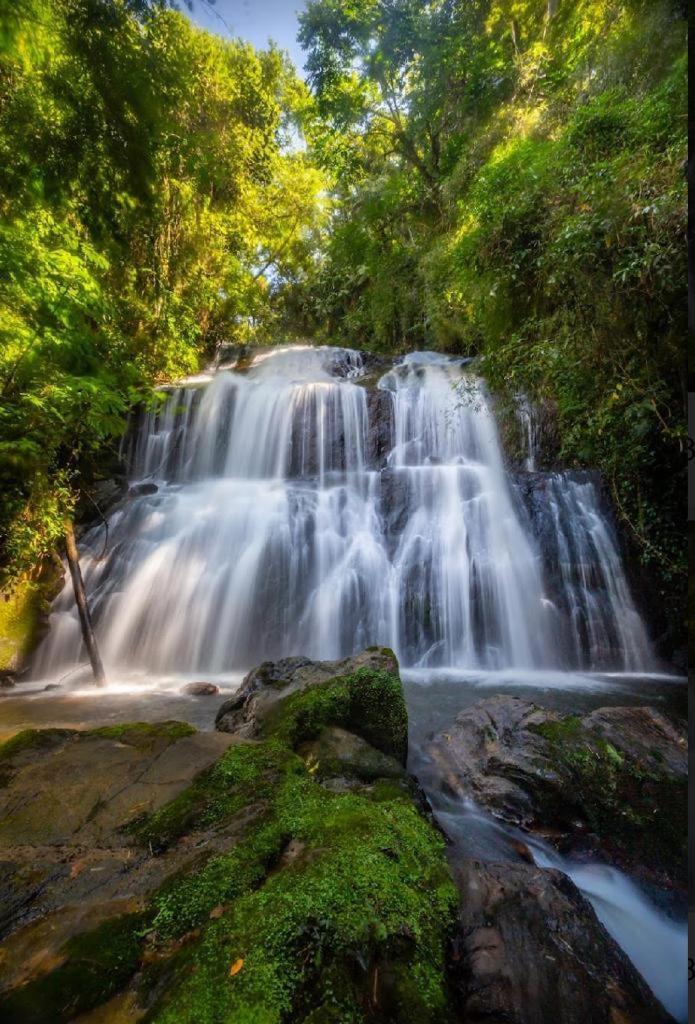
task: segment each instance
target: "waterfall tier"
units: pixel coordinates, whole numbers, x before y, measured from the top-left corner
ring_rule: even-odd
[[[366,372],[361,354],[343,349],[294,346],[257,355],[247,372],[220,371],[207,383],[167,391],[160,408],[142,419],[129,448],[133,480],[156,482],[158,491],[125,500],[110,517],[108,552],[101,559],[102,529],[97,526],[82,539],[83,569],[104,660],[109,668],[203,673],[242,670],[265,659],[294,654],[333,660],[374,644],[392,646],[404,667],[645,669],[651,661],[648,639],[632,600],[609,517],[590,476],[528,474],[543,485],[519,487],[508,474],[484,384],[469,373],[464,361],[430,353],[412,353],[388,369],[375,388],[360,384]],[[35,672],[46,674],[73,663],[80,657],[80,635],[69,587],[56,602],[50,633],[38,654]]]

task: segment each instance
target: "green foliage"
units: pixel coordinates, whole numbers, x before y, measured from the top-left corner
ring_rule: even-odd
[[[354,158],[340,163],[322,136],[314,151],[333,175],[338,205],[314,287],[317,322],[328,336],[392,352],[427,346],[482,357],[482,372],[502,397],[522,391],[557,408],[564,463],[602,469],[641,562],[650,569],[673,626],[679,620],[686,561],[679,522],[684,463],[684,350],[686,80],[684,11],[671,0],[577,0],[549,5],[523,0],[478,0],[471,4],[417,4],[401,0],[389,6],[314,0],[302,17],[302,33],[323,132],[336,134]],[[349,86],[352,103],[342,102]]]
[[[265,338],[289,310],[283,289],[293,293],[312,266],[315,228],[324,214],[321,174],[290,144],[309,97],[280,51],[255,52],[249,45],[204,33],[166,4],[113,0],[25,0],[17,10],[2,15],[0,38],[0,525],[0,570],[10,584],[55,547],[78,487],[94,473],[123,430],[128,409],[148,395],[152,384],[194,372],[222,340]]]

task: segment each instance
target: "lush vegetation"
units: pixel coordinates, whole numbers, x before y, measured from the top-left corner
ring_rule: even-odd
[[[384,350],[430,347],[482,356],[486,378],[508,400],[521,391],[555,405],[564,463],[601,468],[642,562],[654,571],[660,597],[680,622],[685,568],[681,494],[684,483],[686,140],[685,7],[671,0],[488,0],[438,3],[313,0],[302,18],[301,37],[309,52],[308,69],[318,105],[313,137],[316,157],[333,175],[339,201],[314,285],[316,325],[329,337]]]
[[[654,576],[657,601],[676,621],[682,609],[685,555],[680,519],[684,461],[685,101],[685,8],[676,0],[392,0],[311,0],[301,18],[300,39],[307,52],[308,90],[278,51],[264,52],[196,30],[184,15],[155,0],[26,0],[2,7],[0,34],[0,562],[11,583],[54,548],[79,487],[119,436],[129,407],[151,394],[152,385],[196,370],[222,341],[285,339],[291,331],[386,352],[431,347],[480,356],[490,383],[508,403],[521,391],[555,409],[563,463],[601,468],[636,551]]]
[[[6,574],[15,579],[54,547],[80,481],[122,432],[129,407],[149,395],[152,384],[195,371],[220,342],[269,336],[279,309],[283,283],[293,288],[312,258],[313,232],[322,216],[321,175],[294,142],[307,92],[280,51],[256,52],[248,45],[197,31],[183,14],[160,5],[116,0],[26,0],[1,7],[0,26],[0,531]]]

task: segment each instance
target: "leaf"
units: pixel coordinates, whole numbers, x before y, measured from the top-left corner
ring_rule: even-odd
[[[229,973],[231,978],[239,973],[242,969],[244,965],[244,961],[242,958],[238,958],[232,965]]]

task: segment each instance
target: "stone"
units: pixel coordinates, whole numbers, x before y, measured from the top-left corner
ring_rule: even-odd
[[[563,853],[593,852],[653,884],[685,887],[687,858],[686,835],[687,738],[684,725],[653,708],[617,707],[599,709],[584,717],[563,716],[518,698],[500,695],[480,701],[460,714],[452,725],[428,742],[426,751],[441,789],[463,799],[470,799],[506,822],[548,839]]]
[[[373,647],[357,655],[336,661],[313,661],[308,658],[299,656],[286,658],[273,662],[265,662],[247,674],[236,694],[222,704],[217,714],[215,724],[217,729],[250,737],[259,736],[262,731],[262,724],[280,704],[293,694],[305,691],[339,677],[350,675],[361,669],[398,673],[398,662],[390,649]]]
[[[340,778],[356,778],[366,783],[381,778],[400,780],[408,778],[404,768],[394,758],[380,752],[359,736],[337,726],[329,726],[322,731],[317,739],[303,744],[298,748],[298,752],[303,759],[321,779]]]
[[[387,456],[393,447],[395,438],[394,406],[392,393],[387,390],[376,388],[368,388],[366,397],[369,426],[367,442],[367,460],[370,467],[376,469],[382,469],[386,464]]]
[[[672,1020],[653,995],[644,981],[598,920],[592,908],[566,874],[525,864],[483,864],[477,861],[464,861],[455,872],[461,893],[458,927],[451,949],[451,976],[464,1021],[504,1022],[508,1024],[664,1024]]]
[[[151,482],[142,482],[130,486],[128,490],[128,498],[132,498],[156,494],[159,489],[158,485]]]
[[[180,723],[115,726],[81,733],[70,729],[25,732],[0,748],[3,787],[0,791],[0,900],[6,916],[0,942],[0,1018],[19,1024],[67,1024],[75,1020],[189,1020],[204,1024],[219,1020],[287,1020],[299,1006],[303,1020],[323,1019],[326,1004],[339,991],[341,1013],[376,1024],[453,1023],[445,961],[446,939],[456,911],[456,893],[447,865],[443,838],[400,779],[407,776],[401,764],[386,751],[370,747],[362,733],[384,739],[379,724],[389,713],[389,694],[407,735],[407,718],[395,660],[390,652],[374,651],[334,664],[290,658],[255,671],[260,688],[294,691],[276,706],[284,714],[256,719],[264,735],[249,741],[221,732],[200,734]],[[296,753],[314,739],[321,757],[352,776],[347,789],[325,787],[313,759]],[[347,700],[356,733],[343,728]],[[287,724],[302,724],[300,742]]]
[[[155,725],[139,724],[84,731],[66,729],[26,730],[0,746],[0,860],[4,866],[0,888],[0,935],[55,913],[60,918],[66,906],[75,905],[87,911],[91,901],[104,907],[112,902],[120,914],[121,901],[146,894],[160,883],[166,862],[135,856],[125,828],[129,822],[175,798],[201,770],[214,763],[234,739],[219,733],[199,733],[180,722]],[[57,937],[65,934],[54,924]]]
[[[205,696],[218,694],[221,691],[217,685],[203,681],[196,681],[184,685],[181,690],[182,693],[190,695],[201,696]]]

